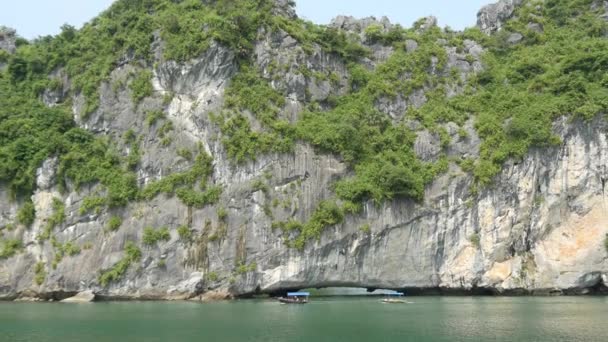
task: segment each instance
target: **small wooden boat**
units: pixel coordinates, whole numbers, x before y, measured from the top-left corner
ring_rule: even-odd
[[[282,297],[278,298],[278,301],[283,304],[307,304],[308,302],[308,298],[310,294],[307,292],[292,292],[294,293],[289,293],[288,292],[287,297]]]

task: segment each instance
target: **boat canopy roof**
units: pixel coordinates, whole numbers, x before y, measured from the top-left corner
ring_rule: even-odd
[[[310,296],[310,293],[308,292],[288,292],[287,296],[288,295],[290,297],[305,297]]]
[[[400,292],[392,292],[394,293],[390,293],[387,295],[392,296],[404,296],[404,293]]]

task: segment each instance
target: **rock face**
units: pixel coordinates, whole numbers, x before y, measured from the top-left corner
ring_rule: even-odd
[[[13,29],[2,26],[0,26],[0,50],[4,50],[10,53],[14,53],[16,48],[15,42],[16,40],[16,31]]]
[[[272,228],[272,221],[293,218],[306,222],[321,200],[332,197],[332,182],[352,172],[335,156],[324,154],[301,142],[292,153],[264,155],[238,166],[228,156],[210,116],[221,108],[227,84],[239,68],[234,53],[216,43],[198,58],[182,64],[158,60],[153,79],[155,94],[134,107],[127,89],[113,89],[112,84],[122,84],[135,67],[128,62],[116,68],[100,89],[100,109],[85,119],[80,115],[81,99],[74,97],[74,115],[79,126],[118,142],[128,129],[142,137],[142,157],[137,170],[140,186],[187,168],[191,162],[177,153],[179,148],[195,148],[198,142],[214,159],[214,174],[211,182],[224,188],[219,204],[198,209],[184,205],[177,197],[162,195],[150,201],[130,203],[127,207],[82,214],[80,209],[85,197],[99,195],[96,185],[61,189],[56,184],[57,158],[47,159],[37,173],[37,190],[31,198],[36,208],[36,219],[30,228],[3,232],[6,237],[21,238],[24,251],[0,262],[0,299],[29,298],[65,298],[64,293],[80,293],[73,301],[103,298],[202,300],[314,287],[345,286],[352,287],[505,293],[585,293],[604,290],[608,274],[608,260],[604,243],[608,230],[605,187],[608,176],[608,125],[603,117],[591,122],[558,121],[553,129],[564,141],[560,147],[531,151],[521,162],[509,161],[492,185],[472,195],[473,177],[452,164],[449,171],[426,188],[423,203],[397,199],[379,206],[367,202],[361,214],[348,216],[343,224],[325,230],[319,240],[310,242],[302,252],[285,246],[283,232]],[[284,77],[272,80],[272,86],[287,95],[280,116],[288,120],[296,120],[305,107],[306,97],[321,102],[336,94],[342,94],[348,86],[348,73],[343,61],[317,47],[307,54],[287,32],[262,33],[254,49],[254,64],[266,73],[274,63],[284,66]],[[67,255],[37,285],[36,263],[52,261],[57,255],[52,243],[38,243],[37,238],[53,213],[53,197],[65,202],[66,221],[55,229],[55,244],[75,243],[83,247],[79,254]],[[104,286],[98,276],[124,259],[127,241],[141,241],[144,227],[170,227],[170,239],[142,248],[141,258],[133,262],[120,279]],[[444,71],[434,67],[428,71],[439,75],[455,70],[462,81],[483,69],[480,59],[483,50],[476,42],[465,40],[461,51],[446,45],[447,60]],[[444,127],[453,142],[447,151],[448,157],[478,157],[480,143],[472,119],[463,126],[464,134],[451,122]],[[439,137],[412,121],[406,123],[417,131],[415,151],[425,161],[437,160],[441,151]],[[512,13],[517,1],[502,1],[481,11],[479,24],[487,33],[500,28],[502,22]],[[423,88],[406,98],[380,100],[377,108],[398,121],[409,106],[417,107],[427,101]],[[0,186],[0,228],[15,220],[19,206],[5,188]],[[296,71],[301,64],[311,70],[337,74],[336,82],[312,81]],[[145,121],[146,111],[160,106],[167,101],[165,121],[149,126]],[[341,17],[331,24],[360,34],[367,24]],[[165,145],[157,133],[166,121],[173,126],[172,143]],[[112,232],[107,229],[110,219],[117,215],[124,218],[119,230]],[[190,227],[193,238],[186,242],[176,231],[179,226]],[[418,49],[416,42],[407,42],[408,53]],[[246,113],[254,128],[260,125],[250,113]],[[262,179],[267,189],[251,186]],[[379,60],[370,60],[369,67],[373,69]],[[463,91],[455,85],[450,94]],[[376,54],[381,47],[370,47]],[[369,231],[359,228],[369,224]]]
[[[91,292],[90,290],[88,291],[81,292],[74,296],[60,301],[63,303],[86,303],[93,302],[95,299],[95,295],[92,290]]]
[[[351,16],[338,16],[333,19],[329,25],[331,27],[355,33],[360,33],[364,32],[366,28],[372,25],[378,25],[386,30],[390,29],[392,25],[387,17],[383,17],[379,20],[374,17],[370,17],[359,19],[355,18]]]
[[[496,3],[485,6],[478,12],[477,19],[477,26],[488,35],[501,29],[504,23],[510,18],[511,18],[517,6],[521,4],[523,0],[501,0]]]

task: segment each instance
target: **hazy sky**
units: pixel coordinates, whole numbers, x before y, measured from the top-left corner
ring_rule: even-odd
[[[379,17],[385,15],[393,21],[409,27],[416,19],[433,14],[439,18],[440,25],[460,29],[475,24],[477,11],[485,4],[494,0],[466,0],[462,1],[450,0],[325,0],[296,0],[298,13],[302,17],[323,24],[327,23],[335,16],[339,14],[352,15],[356,17],[361,17],[373,15]],[[114,0],[0,0],[2,11],[0,11],[0,25],[16,28],[19,34],[29,39],[42,35],[56,34],[62,24],[67,23],[79,27],[111,4]]]

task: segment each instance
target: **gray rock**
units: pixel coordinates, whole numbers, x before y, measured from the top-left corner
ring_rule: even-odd
[[[4,26],[0,26],[0,49],[8,52],[9,53],[14,53],[16,49],[16,45],[15,44],[17,36],[16,35],[16,30]]]
[[[409,52],[413,52],[418,49],[418,44],[416,41],[409,39],[407,40],[406,41],[406,50],[409,54]]]
[[[374,17],[368,17],[360,19],[350,16],[338,16],[330,21],[329,27],[338,29],[354,33],[363,33],[368,26],[375,25],[379,25],[386,31],[391,29],[392,25],[387,17],[383,17],[379,20]]]
[[[507,43],[512,44],[510,45],[515,45],[521,42],[523,39],[524,38],[522,34],[518,33],[512,33],[507,39]]]
[[[87,291],[81,292],[74,296],[63,300],[60,302],[65,303],[89,303],[94,301],[96,297],[95,293],[93,291],[89,290]]]
[[[55,179],[58,163],[58,157],[54,157],[48,159],[44,161],[42,166],[38,169],[36,175],[37,175],[36,182],[38,189],[45,190],[49,190],[55,183]]]
[[[404,114],[408,107],[407,100],[399,93],[395,98],[385,97],[380,98],[376,103],[376,108],[382,112],[388,115],[395,121],[402,119]]]
[[[377,45],[379,46],[374,46],[372,50],[373,52],[373,59],[378,63],[382,63],[389,59],[393,52],[394,52],[394,48],[391,46],[387,46]]]
[[[69,95],[69,91],[71,83],[67,75],[62,68],[51,73],[50,78],[57,83],[58,87],[51,89],[49,88],[45,89],[42,95],[42,100],[47,106],[52,107],[57,105],[65,100]]]
[[[600,12],[604,11],[604,13],[600,14],[600,18],[608,21],[608,1],[604,0],[595,0],[591,5],[591,10]]]
[[[310,100],[315,101],[323,101],[328,98],[331,93],[332,88],[329,81],[322,81],[313,79],[308,83],[308,87],[310,96]]]
[[[412,92],[413,93],[408,96],[408,102],[412,107],[416,109],[421,107],[427,102],[427,98],[425,94],[424,90],[420,89]]]
[[[540,33],[542,33],[544,30],[542,25],[538,23],[529,23],[527,26],[528,29],[535,32]]]
[[[296,11],[295,8],[296,5],[294,0],[275,0],[274,14],[284,16],[290,19],[296,19],[297,17]]]
[[[599,9],[603,7],[603,9],[605,13],[601,14],[600,17],[601,18],[607,21],[608,21],[608,1],[604,0],[596,0],[592,5],[592,9],[595,10]]]
[[[524,0],[501,0],[496,3],[484,6],[477,14],[477,25],[485,34],[490,34],[501,29],[506,20],[511,18],[517,6],[521,5]]]
[[[419,31],[421,31],[423,32],[435,27],[437,27],[437,25],[438,21],[436,17],[432,16],[427,17],[423,18],[423,21],[420,27],[419,26]]]
[[[608,1],[604,0],[595,0],[591,5],[591,10],[595,11],[603,9],[607,11],[608,11]]]
[[[428,161],[433,161],[437,159],[441,150],[440,140],[436,135],[432,134],[426,130],[418,132],[417,138],[415,142],[414,149],[415,153],[421,160]]]
[[[217,83],[223,83],[230,78],[236,72],[237,68],[236,60],[234,54],[231,50],[216,43],[212,43],[211,47],[199,58],[182,64],[179,64],[173,61],[169,61],[159,66],[157,71],[159,85],[167,90],[177,94],[192,95],[200,94],[200,90],[217,87]]]
[[[483,47],[476,42],[471,40],[465,39],[467,40],[464,40],[465,51],[472,55],[474,57],[478,59],[480,58],[483,53],[484,52]]]

